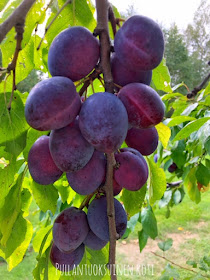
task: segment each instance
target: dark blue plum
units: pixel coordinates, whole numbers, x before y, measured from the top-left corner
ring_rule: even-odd
[[[88,163],[81,169],[77,171],[73,172],[70,172],[66,174],[68,181],[72,189],[76,192],[82,195],[85,195],[90,194],[96,190],[101,184],[103,181],[105,175],[106,169],[106,159],[103,153],[95,150],[92,157]]]
[[[77,119],[74,122],[63,128],[57,130],[53,130],[50,135],[50,151],[53,159],[58,168],[64,172],[70,172],[77,171],[85,166],[89,161],[93,155],[94,149],[85,139],[82,135],[79,128]]]
[[[101,197],[93,200],[89,206],[87,215],[88,221],[90,228],[96,236],[105,241],[109,241],[109,230],[107,214],[107,204],[106,197]],[[122,237],[126,230],[127,224],[127,216],[125,211],[123,207],[119,201],[114,198],[115,215],[116,229],[116,230],[119,235],[119,237]]]
[[[90,230],[86,238],[83,243],[89,248],[93,250],[101,250],[107,243],[107,241],[105,241],[99,238]]]
[[[106,92],[96,93],[87,99],[82,106],[79,116],[79,125],[81,132],[87,141],[98,150],[107,153],[111,153],[118,149],[121,145],[125,139],[127,133],[128,127],[128,119],[126,110],[124,106],[120,100],[113,94]]]
[[[53,242],[50,253],[50,258],[51,262],[55,268],[67,274],[68,274],[68,272],[72,270],[78,265],[79,265],[82,260],[83,256],[84,256],[85,248],[84,244],[82,244],[76,249],[70,253],[65,253],[59,250]]]
[[[46,185],[51,184],[58,180],[61,176],[63,172],[56,166],[54,162],[50,153],[49,146],[49,136],[44,135],[37,139],[31,148],[29,152],[28,159],[28,165],[29,171],[34,181],[42,185]]]
[[[158,66],[161,61],[163,57],[164,49],[164,41],[163,34],[158,24],[151,19],[140,15],[136,15],[129,18],[123,25],[116,34],[114,41],[114,47],[116,55],[123,64],[127,67],[131,69],[137,69],[145,71],[153,69]]]
[[[100,50],[99,43],[98,39],[94,37],[92,33],[87,29],[83,27],[79,26],[75,26],[64,30],[54,39],[50,47],[48,55],[48,64],[49,70],[52,76],[62,76],[70,78],[73,82],[79,80],[83,78],[93,70],[99,59]]]
[[[58,129],[64,127],[74,120],[78,114],[80,110],[81,105],[81,101],[79,96],[76,91],[74,84],[71,80],[65,77],[52,77],[54,78],[47,79],[40,82],[35,85],[30,92],[25,105],[25,117],[29,125],[35,129],[43,131]]]
[[[88,227],[87,217],[85,212],[75,207],[71,207],[62,211],[55,220],[55,221],[53,225],[53,239],[55,244],[61,252],[71,252],[77,248],[82,244],[86,237],[89,231],[89,225]]]

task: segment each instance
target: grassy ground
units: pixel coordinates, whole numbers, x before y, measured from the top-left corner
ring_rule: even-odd
[[[150,239],[147,245],[140,255],[139,250],[137,236],[140,229],[140,224],[126,241],[118,242],[117,249],[117,263],[121,265],[119,268],[126,268],[122,275],[118,276],[120,280],[158,279],[167,262],[159,257],[155,256],[151,252],[162,254],[157,245],[157,243],[168,238],[173,238],[173,247],[165,253],[165,257],[183,266],[190,267],[186,265],[186,261],[192,259],[197,261],[202,257],[209,254],[210,250],[209,234],[210,230],[210,192],[204,194],[201,203],[197,205],[189,200],[186,196],[184,200],[180,205],[176,206],[172,209],[170,218],[166,220],[165,216],[166,208],[156,210],[156,215],[158,223],[159,233],[158,238],[154,241]],[[36,262],[36,256],[34,252],[29,252],[26,256],[21,264],[10,272],[7,271],[7,267],[4,262],[0,262],[0,280],[29,280],[33,279],[32,272]],[[192,275],[191,273],[184,270],[179,269],[180,280]],[[33,224],[37,224],[37,216],[32,214],[35,209],[35,205],[32,205],[30,219]],[[139,272],[137,276],[129,275],[127,269],[129,265],[135,272]]]

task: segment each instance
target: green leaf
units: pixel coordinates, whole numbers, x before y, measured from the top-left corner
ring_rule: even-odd
[[[181,193],[178,189],[174,192],[173,196],[173,200],[176,205],[180,203],[182,199],[182,197]]]
[[[150,205],[148,208],[144,208],[141,213],[141,221],[144,232],[153,239],[155,239],[157,237],[158,233],[157,222],[155,216],[151,207]]]
[[[123,236],[122,239],[126,239],[129,235],[132,231],[133,232],[139,219],[139,214],[140,213],[136,214],[129,219],[131,220],[128,220],[127,225],[126,231]]]
[[[173,239],[172,238],[168,238],[166,241],[160,242],[158,243],[158,247],[163,251],[167,251],[168,250],[172,247],[173,243]]]
[[[138,232],[139,245],[140,251],[141,253],[142,251],[145,247],[147,243],[149,237],[145,232],[143,229],[142,230]]]
[[[1,0],[0,5],[0,12],[1,12],[8,2],[8,0]]]
[[[149,192],[149,196],[150,204],[153,205],[156,201],[161,199],[166,189],[166,180],[165,171],[164,173],[163,169],[159,168],[158,165],[153,162],[154,161],[148,158],[148,160],[150,171],[150,179]]]
[[[168,191],[165,191],[164,195],[159,202],[159,207],[162,208],[166,206],[170,202],[172,195],[172,191],[170,190],[166,190]]]
[[[32,197],[31,193],[27,188],[23,188],[22,192],[21,193],[21,203],[22,201],[21,210],[24,212],[24,216],[28,216],[29,212],[29,208],[32,201]]]
[[[190,260],[185,263],[187,264],[193,267],[193,268],[197,268],[197,263],[194,261],[190,261]]]
[[[196,175],[195,173],[197,181],[203,185],[206,186],[209,184],[210,174],[210,169],[209,169],[201,163],[200,163],[198,167],[197,166]]]
[[[31,185],[31,189],[33,193],[34,198],[37,204],[43,212],[47,212],[45,211],[50,210],[54,215],[57,207],[58,193],[56,189],[53,185],[40,185],[34,181],[33,181]]]
[[[159,138],[160,141],[165,149],[166,149],[171,135],[171,131],[169,127],[162,123],[159,123],[159,124],[155,126],[157,130]]]
[[[170,127],[176,126],[184,122],[189,121],[196,120],[196,118],[188,116],[176,116],[178,117],[174,117],[167,125]]]
[[[86,1],[87,0],[79,0],[75,1],[75,12],[73,3],[70,4],[66,6],[64,10],[61,12],[59,16],[52,25],[46,35],[46,39],[47,39],[49,46],[52,42],[52,41],[55,37],[57,35],[63,30],[71,26],[77,25],[78,26],[84,26],[90,30],[93,31],[96,26],[96,22],[93,16],[94,9],[91,3]],[[59,6],[60,8],[65,4],[66,0],[58,0]],[[51,22],[55,15],[53,12],[52,14],[48,20],[47,25]]]
[[[12,141],[20,136],[28,129],[28,125],[26,122],[24,114],[24,106],[22,101],[20,97],[16,91],[13,98],[12,105],[10,112],[9,110],[8,112],[7,105],[8,104],[10,97],[11,93],[7,93],[5,96],[3,93],[0,93],[0,113],[1,111],[0,118],[1,125],[0,128],[0,144],[4,143],[8,141]]]
[[[30,243],[32,237],[33,231],[33,227],[29,221],[23,218],[21,213],[20,213],[15,222],[13,226],[13,229],[5,247],[1,246],[0,249],[0,255],[5,258],[8,264],[8,268],[9,272],[11,270],[21,262],[23,258]]]
[[[152,81],[153,81],[157,90],[161,90],[167,92],[172,93],[172,90],[170,84],[171,81],[170,76],[168,69],[166,65],[165,59],[163,59],[161,63],[160,63],[158,67],[156,67],[153,71],[152,77]]]
[[[23,152],[24,157],[27,162],[28,158],[28,154],[32,146],[37,139],[43,135],[47,135],[49,133],[45,131],[39,131],[32,128],[31,127],[28,131],[26,141],[26,146]]]
[[[198,204],[199,203],[201,199],[201,195],[199,189],[198,191],[196,176],[196,167],[193,167],[189,172],[185,178],[184,183],[185,187],[187,188],[188,194],[191,200]]]
[[[49,226],[42,228],[37,231],[35,236],[33,240],[33,245],[34,251],[38,253],[39,252],[41,251],[41,254],[45,252],[48,247],[50,246],[52,239],[52,233],[51,228],[52,230],[52,225],[49,225]],[[44,240],[44,245],[43,243]]]
[[[175,97],[179,97],[185,99],[186,99],[186,97],[180,93],[169,93],[164,95],[160,98],[164,101],[165,100],[169,100],[175,98]]]
[[[186,161],[186,146],[184,141],[182,140],[177,142],[176,142],[174,146],[171,150],[172,152],[171,157],[178,167],[180,170],[183,167]]]
[[[6,246],[6,244],[9,238],[12,233],[14,225],[18,216],[21,211],[21,190],[22,184],[25,174],[25,172],[21,172],[23,173],[19,175],[17,180],[15,184],[10,190],[8,194],[5,199],[4,205],[3,206],[0,210],[0,219],[1,221],[0,226],[0,230],[3,236],[1,240],[1,242],[2,246]]]
[[[194,110],[198,107],[199,103],[194,103],[190,105],[182,112],[182,114],[180,115],[187,116]]]
[[[169,264],[168,263],[165,269],[162,273],[162,276],[159,278],[157,279],[162,280],[170,280],[179,279],[179,277],[180,277],[178,272],[176,268],[173,267]]]
[[[128,219],[130,219],[130,217],[140,212],[141,208],[145,198],[146,192],[146,185],[144,185],[140,190],[133,192],[135,191],[130,191],[126,189],[123,189],[122,196],[121,198],[124,205],[126,211],[128,215]]]
[[[193,121],[189,123],[180,131],[179,131],[173,140],[174,141],[176,141],[189,137],[192,132],[196,131],[209,120],[210,120],[210,118],[208,117],[204,117],[206,118],[203,118]]]

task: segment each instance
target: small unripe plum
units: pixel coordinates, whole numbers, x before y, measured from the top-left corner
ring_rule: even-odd
[[[71,207],[62,211],[55,220],[55,221],[53,225],[53,239],[55,244],[61,252],[71,252],[73,251],[81,245],[85,239],[89,231],[89,228],[87,220],[87,216],[85,212],[75,207]]]
[[[150,85],[152,76],[152,70],[146,71],[139,70],[139,68],[135,69],[136,68],[129,69],[126,65],[121,63],[117,56],[114,53],[111,58],[111,69],[114,83],[122,87],[130,83],[134,83],[136,82],[143,83],[147,85]]]
[[[116,156],[115,157],[117,164],[120,164],[118,168],[114,169],[114,178],[118,184],[122,187],[127,189],[131,191],[136,191],[140,189],[146,182],[148,178],[148,167],[146,162],[143,156],[135,155],[136,154],[129,152],[125,151],[114,155]]]
[[[101,184],[103,181],[105,175],[106,169],[106,159],[103,153],[95,150],[89,162],[81,169],[77,171],[67,173],[66,175],[69,183],[72,189],[76,192],[82,195],[85,195],[90,194],[96,190]]]
[[[50,138],[50,152],[54,161],[58,168],[64,172],[70,172],[77,171],[82,168],[88,163],[92,156],[94,151],[94,147],[90,145],[82,135],[79,128],[78,123],[77,119],[71,123],[67,126],[63,128],[51,131]]]
[[[158,24],[151,19],[144,16],[137,15],[129,18],[117,32],[114,40],[114,44],[115,52],[120,61],[132,70],[133,69],[137,69],[145,71],[147,70],[151,70],[158,66],[161,61],[163,57],[164,47],[164,41],[163,34]]]
[[[48,57],[48,64],[49,70],[52,76],[62,76],[70,78],[73,82],[79,80],[83,78],[93,70],[99,59],[99,55],[100,51],[98,38],[97,40],[90,31],[84,27],[79,26],[75,26],[64,30],[54,39],[50,47]]]
[[[49,146],[49,136],[47,136],[43,135],[35,141],[29,152],[28,159],[28,165],[29,171],[34,181],[42,185],[46,185],[51,184],[58,180],[62,174],[63,173],[55,164],[50,153]]]
[[[35,129],[43,131],[58,129],[64,127],[74,120],[78,114],[80,110],[81,104],[80,98],[76,91],[74,84],[71,80],[65,77],[55,77],[43,80],[35,85],[30,92],[25,105],[25,117],[29,125]]]
[[[156,149],[158,145],[158,135],[157,131],[155,127],[145,129],[133,128],[129,129],[125,141],[128,146],[133,148],[139,151],[142,155],[146,156],[152,154]]]
[[[79,125],[81,132],[87,141],[98,150],[107,153],[111,153],[118,149],[121,145],[125,139],[127,133],[128,125],[128,118],[126,110],[122,102],[113,94],[106,92],[99,92],[101,93],[96,93],[86,99],[82,106],[79,116]]]
[[[123,102],[128,114],[128,119],[131,126],[139,128],[148,128],[156,125],[161,122],[164,116],[165,107],[161,99],[155,90],[148,86],[144,84],[140,83],[132,83],[125,86],[120,90],[118,95],[119,99]]]

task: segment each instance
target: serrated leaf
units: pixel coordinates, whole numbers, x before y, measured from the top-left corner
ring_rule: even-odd
[[[30,243],[32,237],[33,231],[33,227],[29,221],[23,218],[21,213],[20,213],[15,222],[13,228],[13,230],[7,242],[5,247],[1,246],[0,249],[0,255],[4,257],[6,260],[8,264],[8,268],[9,272],[11,270],[21,262]]]
[[[53,185],[40,185],[34,181],[32,181],[31,188],[34,198],[37,204],[43,212],[47,212],[45,211],[50,210],[54,215],[57,207],[58,193],[56,189]]]
[[[166,65],[165,59],[163,59],[159,65],[153,71],[152,77],[152,81],[154,82],[156,89],[171,93],[172,93],[172,90],[170,84],[171,80],[170,75],[168,69]]]
[[[157,130],[159,138],[160,141],[165,149],[166,149],[167,146],[171,135],[171,131],[169,127],[162,123],[159,123],[159,124],[155,126]]]
[[[160,242],[158,243],[158,247],[163,251],[167,251],[168,250],[172,247],[173,243],[173,239],[172,238],[168,238],[166,241]]]
[[[189,121],[196,120],[196,118],[188,116],[176,116],[178,117],[174,117],[167,125],[170,127],[176,126],[184,122]]]
[[[185,178],[184,183],[185,187],[187,188],[188,194],[191,200],[198,204],[199,203],[201,199],[201,195],[199,190],[198,190],[196,177],[195,172],[196,174],[196,169],[195,167],[191,169]]]
[[[153,205],[156,201],[161,199],[166,189],[166,180],[165,171],[164,173],[163,169],[159,168],[158,165],[153,162],[154,161],[148,158],[148,160],[150,171],[150,176],[149,195],[149,200],[151,205]]]
[[[210,176],[210,169],[209,169],[201,163],[200,163],[197,168],[196,173],[196,175],[195,173],[198,182],[205,186],[207,186],[209,184]]]
[[[144,208],[141,212],[141,221],[144,232],[153,239],[155,239],[157,237],[158,233],[157,223],[156,218],[151,207],[149,206],[148,208]]]
[[[139,190],[134,192],[126,189],[123,189],[122,195],[121,199],[125,207],[125,209],[128,215],[128,219],[135,214],[140,212],[141,208],[145,198],[146,192],[146,185],[145,185]]]
[[[147,243],[149,237],[145,232],[143,229],[142,230],[138,232],[139,245],[140,251],[141,253],[142,251],[145,247]]]
[[[194,133],[192,132],[196,131],[209,120],[210,120],[210,118],[208,117],[204,117],[206,118],[202,118],[191,122],[187,124],[184,128],[179,131],[173,140],[174,141],[176,141],[189,137],[191,133]]]

